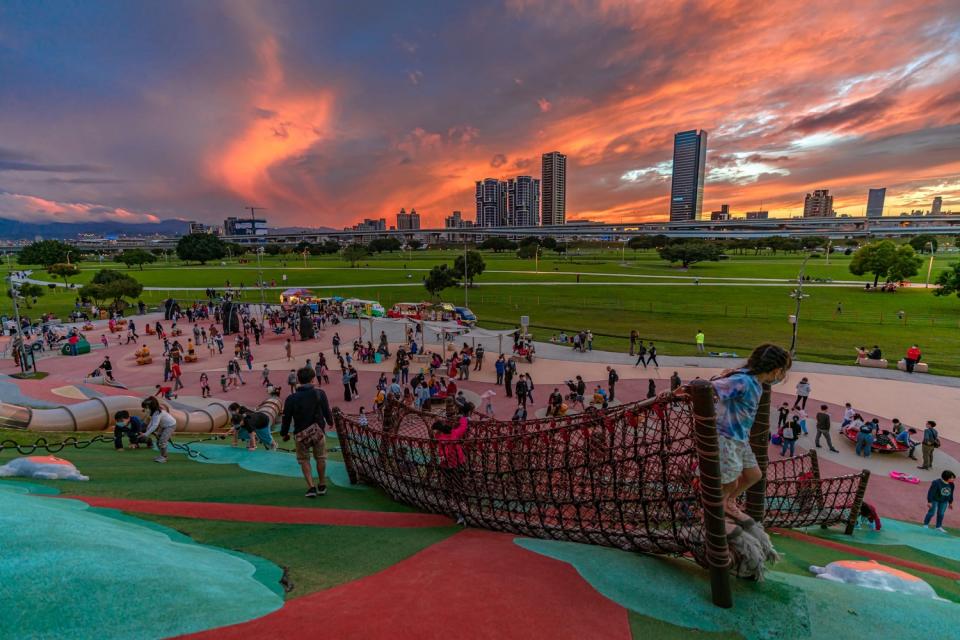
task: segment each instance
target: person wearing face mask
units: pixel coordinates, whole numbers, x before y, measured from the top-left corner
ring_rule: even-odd
[[[141,436],[146,427],[143,422],[138,416],[131,416],[128,411],[122,410],[114,414],[115,425],[114,428],[114,440],[115,450],[120,451],[124,451],[123,442],[124,434],[128,437],[130,448],[139,448],[140,444],[145,444],[146,442]]]

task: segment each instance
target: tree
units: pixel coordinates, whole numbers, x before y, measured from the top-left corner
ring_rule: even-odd
[[[185,261],[197,261],[202,265],[209,261],[223,258],[227,253],[225,243],[219,238],[209,233],[197,233],[183,236],[179,239],[176,248],[177,257]]]
[[[315,244],[310,247],[310,253],[313,255],[330,255],[338,253],[340,250],[340,245],[337,241],[329,240],[321,244]]]
[[[75,264],[58,263],[49,266],[47,270],[50,274],[56,277],[60,277],[64,280],[64,284],[67,285],[68,278],[79,274],[80,270]]]
[[[567,248],[566,244],[557,244],[553,249],[553,251],[557,253],[558,255],[567,253]]]
[[[549,250],[556,250],[558,243],[556,239],[551,237],[546,237],[541,240],[540,244],[543,248]]]
[[[540,239],[535,236],[524,236],[518,243],[518,247],[532,246],[537,245],[535,246],[540,246]]]
[[[402,246],[398,238],[394,237],[390,237],[388,238],[376,238],[370,241],[368,245],[368,250],[372,253],[391,252],[400,250]]]
[[[538,244],[531,244],[530,243],[521,245],[517,251],[517,257],[523,259],[529,259],[534,257],[539,254],[540,248]]]
[[[472,286],[474,278],[482,274],[485,268],[485,263],[480,253],[476,251],[468,251],[466,254],[466,263],[467,269],[465,274],[464,269],[464,256],[460,255],[455,258],[452,272],[454,276],[459,279],[466,278],[468,286]]]
[[[283,247],[280,245],[275,243],[271,243],[264,246],[264,252],[269,255],[273,256],[277,256],[283,252]]]
[[[874,276],[873,286],[877,286],[880,277],[884,277],[887,282],[907,279],[917,273],[922,263],[922,258],[916,255],[912,246],[908,245],[897,246],[892,240],[882,240],[863,246],[855,252],[849,266],[849,270],[855,275],[863,275],[871,272]]]
[[[430,271],[424,280],[424,285],[427,290],[433,297],[437,297],[443,290],[450,287],[457,286],[458,282],[453,272],[446,264],[434,266]]]
[[[627,243],[627,247],[635,251],[639,249],[650,249],[655,247],[655,236],[633,236]]]
[[[412,239],[407,242],[407,246],[412,250],[418,250],[424,244],[420,240],[416,239]]]
[[[358,262],[369,254],[366,246],[358,243],[357,243],[346,246],[343,251],[343,258],[349,262],[352,267],[356,267]]]
[[[947,296],[955,293],[960,298],[960,262],[955,262],[950,265],[947,270],[941,272],[936,281],[938,287],[932,292],[937,296]]]
[[[721,247],[701,241],[691,241],[693,242],[675,243],[658,248],[658,252],[661,258],[671,263],[680,262],[684,269],[695,263],[705,261],[718,261],[723,252]]]
[[[43,296],[45,292],[41,286],[33,283],[27,283],[25,282],[15,285],[7,290],[7,295],[12,298],[14,294],[14,290],[16,290],[18,298],[22,298],[28,309],[32,307],[31,300]]]
[[[928,243],[932,249],[932,253],[936,253],[938,249],[938,241],[936,237],[932,235],[919,235],[910,239],[909,244],[916,252],[925,253],[928,249]]]
[[[508,239],[499,237],[492,237],[487,239],[480,245],[480,249],[487,250],[491,250],[498,253],[508,250],[515,250],[518,245]]]
[[[65,263],[69,261],[69,255],[80,257],[80,252],[76,247],[58,240],[44,240],[31,243],[23,248],[18,257],[18,263],[26,265],[40,265],[47,267],[59,263]]]
[[[117,257],[117,261],[123,263],[129,268],[136,264],[142,272],[144,264],[151,264],[155,262],[157,258],[153,253],[140,249],[126,249]]]
[[[122,298],[136,298],[142,293],[143,287],[138,281],[128,274],[108,269],[98,271],[95,275],[90,284],[83,286],[80,292],[82,297],[91,299],[99,303],[106,300],[112,300],[112,307],[119,311],[127,305]]]

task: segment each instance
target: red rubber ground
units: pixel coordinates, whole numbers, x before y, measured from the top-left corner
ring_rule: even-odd
[[[58,497],[79,500],[91,506],[109,508],[130,512],[213,520],[286,524],[330,525],[345,526],[364,526],[390,528],[442,527],[452,525],[453,521],[444,516],[420,513],[400,513],[354,510],[281,507],[263,505],[195,502],[136,500],[70,495],[57,496]]]
[[[522,549],[513,542],[513,536],[467,529],[379,573],[329,589],[288,601],[281,610],[249,622],[186,636],[193,639],[249,639],[315,637],[370,640],[403,638],[430,639],[496,639],[500,638],[602,640],[629,639],[631,635],[626,610],[595,591],[571,566]]]

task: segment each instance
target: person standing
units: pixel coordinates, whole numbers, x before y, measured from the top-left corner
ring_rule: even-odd
[[[800,408],[805,409],[807,401],[811,391],[811,387],[807,378],[803,377],[797,385],[796,388],[796,398],[792,409],[796,409]]]
[[[290,338],[287,338],[285,344],[285,352],[287,361],[292,360],[292,342]]]
[[[613,402],[615,398],[615,386],[619,378],[617,372],[612,367],[608,366],[606,368],[608,375],[609,398],[608,399],[609,402]]]
[[[352,366],[349,366],[350,386],[351,393],[354,399],[359,399],[359,393],[358,389],[359,375],[357,370]]]
[[[528,399],[527,394],[527,383],[525,378],[522,374],[517,381],[515,390],[518,402],[525,406]]]
[[[705,353],[705,335],[702,329],[698,329],[697,333],[695,337],[697,352],[700,353]]]
[[[184,388],[184,385],[182,381],[182,372],[179,364],[175,362],[171,365],[171,374],[174,385],[173,390],[177,391]]]
[[[574,403],[574,407],[578,404],[580,405],[581,409],[585,409],[584,398],[585,398],[586,386],[585,382],[580,375],[576,375],[576,398]]]
[[[788,417],[790,412],[789,404],[785,402],[778,408],[778,428],[782,428],[787,425],[788,421]]]
[[[629,343],[630,347],[629,354],[631,357],[635,355],[635,351],[639,335],[636,329],[632,329],[630,332]]]
[[[528,371],[520,377],[525,377],[527,385],[527,397],[531,403],[535,402],[533,395],[534,385],[532,378]]]
[[[511,360],[505,362],[505,370],[503,380],[506,395],[509,399],[513,397],[512,384],[513,378],[515,371],[515,363]]]
[[[287,380],[288,387],[290,388],[290,393],[292,394],[296,392],[298,383],[298,375],[295,369],[291,369],[288,375]]]
[[[779,434],[781,438],[781,447],[780,456],[785,457],[788,450],[791,458],[795,456],[795,445],[800,433],[800,426],[798,417],[795,415],[790,422],[779,429]]]
[[[857,456],[870,457],[872,452],[872,445],[874,441],[874,431],[875,423],[870,421],[860,423],[857,435],[855,452]]]
[[[338,332],[335,332],[334,336],[333,336],[332,340],[333,354],[340,356],[340,349],[341,339]]]
[[[678,372],[674,371],[670,378],[670,391],[676,391],[682,384],[681,378],[678,374]]]
[[[300,385],[295,392],[287,397],[284,405],[281,429],[281,438],[287,442],[290,437],[290,428],[292,423],[296,455],[304,478],[308,487],[305,497],[312,498],[325,495],[327,491],[325,480],[326,457],[325,436],[325,426],[333,424],[333,419],[325,391],[315,388],[312,384],[315,374],[311,368],[302,368],[297,373],[297,379]],[[316,463],[318,483],[314,484],[311,462],[311,456]]]
[[[914,343],[907,351],[904,359],[906,372],[913,374],[915,366],[921,359],[922,355],[919,347]]]
[[[268,365],[264,363],[261,374],[262,380],[262,386],[267,387],[272,385],[270,378],[270,371]]]
[[[922,465],[917,468],[921,469],[928,470],[932,467],[933,456],[935,449],[940,447],[939,435],[936,426],[936,422],[931,420],[926,422],[925,428],[923,432],[921,444],[922,456]]]
[[[475,353],[475,364],[474,371],[482,371],[483,358],[485,353],[486,352],[482,344],[477,346]]]
[[[927,495],[927,504],[928,510],[923,521],[924,527],[929,527],[930,520],[936,515],[936,529],[941,532],[946,533],[942,525],[946,510],[953,508],[954,486],[956,476],[953,471],[946,470],[941,473],[940,478],[932,482]]]
[[[504,377],[506,366],[504,356],[505,355],[501,354],[495,362],[496,381],[496,385],[501,385],[504,381]]]
[[[827,405],[821,405],[820,410],[816,415],[816,420],[817,434],[815,438],[815,444],[816,448],[821,448],[820,441],[822,436],[824,437],[831,452],[839,452],[833,446],[830,432],[831,422],[830,416],[827,412],[828,408]]]

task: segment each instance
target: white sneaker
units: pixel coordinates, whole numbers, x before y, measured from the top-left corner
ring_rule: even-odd
[[[165,463],[167,462],[167,458],[162,456],[160,456],[156,458],[155,457],[154,462],[161,463]]]
[[[945,528],[941,526],[942,527],[937,527],[936,530],[941,532],[944,533],[948,533]]]

